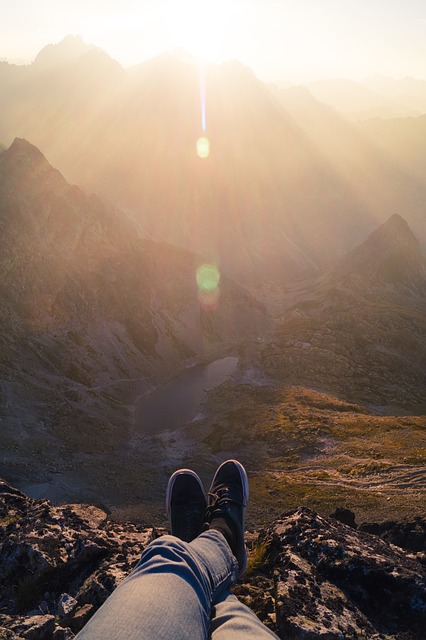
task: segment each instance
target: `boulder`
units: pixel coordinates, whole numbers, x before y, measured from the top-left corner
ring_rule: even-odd
[[[68,594],[64,592],[61,596],[58,603],[58,615],[59,619],[61,619],[69,616],[72,612],[78,605],[77,600]]]
[[[55,627],[55,617],[52,615],[38,615],[34,616],[28,617],[20,622],[18,624],[14,629],[14,631],[27,640],[51,640]]]
[[[92,616],[95,612],[95,607],[91,604],[86,604],[77,609],[73,614],[70,623],[70,627],[73,633],[77,634],[84,626]]]

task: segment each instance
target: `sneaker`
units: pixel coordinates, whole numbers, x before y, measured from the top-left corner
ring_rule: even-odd
[[[244,539],[245,524],[244,526],[245,511],[248,504],[249,492],[247,474],[242,464],[235,460],[228,460],[218,468],[214,476],[208,495],[208,504],[206,512],[206,522],[207,528],[214,521],[212,528],[216,528],[221,531],[225,530],[225,535],[239,564],[239,577],[244,573],[247,563],[247,556]]]
[[[166,495],[166,509],[170,524],[171,534],[186,542],[190,542],[199,535],[202,531],[204,520],[204,515],[207,504],[206,495],[201,481],[197,474],[191,470],[187,469],[180,469],[173,473],[170,478],[168,483]]]

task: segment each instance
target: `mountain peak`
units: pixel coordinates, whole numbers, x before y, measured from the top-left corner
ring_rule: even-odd
[[[98,49],[94,45],[86,44],[80,35],[68,35],[58,43],[47,45],[40,51],[34,60],[33,65],[39,68],[45,69],[67,62],[77,59],[86,53]]]
[[[388,220],[373,231],[364,243],[357,247],[337,264],[332,273],[333,279],[339,279],[348,275],[364,277],[370,279],[375,279],[387,283],[402,283],[410,285],[414,284],[420,280],[426,283],[426,259],[421,250],[420,245],[405,219],[400,214],[393,214]]]
[[[379,257],[384,257],[393,253],[400,253],[402,249],[407,248],[414,251],[415,254],[419,254],[423,258],[418,241],[412,232],[406,220],[399,214],[393,214],[389,219],[372,232],[365,242],[360,248],[365,245],[369,248],[373,248],[380,253]]]
[[[2,163],[6,163],[10,166],[14,166],[23,168],[29,165],[35,165],[46,168],[50,167],[48,162],[40,150],[35,146],[23,138],[15,138],[13,142],[8,149],[4,150],[1,154]]]
[[[53,189],[53,184],[62,191],[67,184],[59,171],[53,168],[40,150],[25,139],[21,138],[15,138],[9,148],[0,153],[0,174],[2,178],[9,186],[18,185],[21,190],[31,188],[32,183],[41,185],[49,183]],[[25,177],[24,181],[21,180]]]
[[[11,155],[22,155],[31,156],[38,159],[44,159],[47,163],[47,161],[41,151],[34,145],[28,141],[24,138],[20,138],[16,137],[10,146],[5,152],[6,153]]]
[[[406,220],[399,214],[395,213],[390,216],[390,218],[378,228],[378,230],[387,231],[391,231],[392,233],[398,231],[402,231],[409,234],[413,239],[414,237]]]

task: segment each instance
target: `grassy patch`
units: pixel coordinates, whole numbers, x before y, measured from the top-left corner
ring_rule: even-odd
[[[256,542],[249,551],[248,556],[248,561],[247,568],[245,573],[246,577],[251,575],[258,571],[263,571],[266,567],[268,563],[269,555],[269,545],[265,542]]]
[[[349,476],[357,478],[366,476],[379,474],[389,470],[393,465],[388,463],[372,460],[366,463],[360,463],[353,465],[343,465],[337,469],[339,472]]]
[[[307,506],[325,515],[343,506],[355,511],[359,520],[401,517],[411,512],[424,513],[424,492],[414,484],[403,491],[399,489],[397,482],[385,482],[398,472],[397,466],[420,466],[426,464],[425,419],[420,416],[387,416],[371,414],[363,407],[344,401],[332,395],[298,387],[256,387],[229,382],[209,394],[206,411],[215,418],[204,421],[205,436],[202,443],[214,454],[241,459],[250,472],[251,495],[250,518],[260,525],[287,510]],[[383,487],[376,481],[370,485],[369,477],[383,477]]]
[[[355,511],[358,522],[380,520],[393,516],[424,512],[424,495],[408,499],[406,495],[392,496],[392,500],[387,493],[370,491],[365,489],[334,484],[316,483],[314,479],[308,483],[301,478],[292,480],[287,477],[281,477],[270,474],[262,474],[250,477],[251,502],[249,512],[249,518],[254,525],[260,524],[273,518],[278,517],[285,512],[296,509],[300,506],[306,506],[323,515],[329,515],[338,507],[345,507]]]

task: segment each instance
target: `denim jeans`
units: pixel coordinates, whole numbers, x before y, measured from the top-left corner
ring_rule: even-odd
[[[77,636],[78,640],[198,640],[259,640],[277,638],[275,634],[262,624],[252,611],[231,594],[230,589],[236,582],[238,574],[237,562],[222,534],[212,529],[203,533],[189,544],[173,536],[161,536],[146,547],[139,562],[133,571],[113,593]]]

